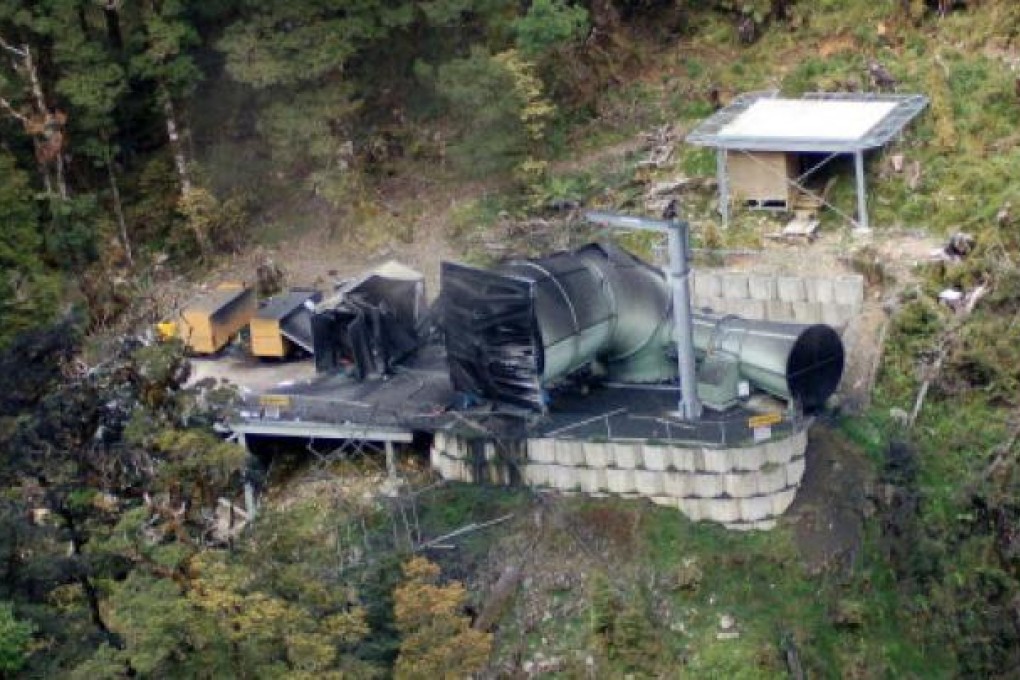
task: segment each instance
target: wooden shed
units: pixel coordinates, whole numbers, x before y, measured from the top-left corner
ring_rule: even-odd
[[[729,178],[731,195],[734,202],[753,208],[787,210],[793,205],[796,193],[794,189],[798,165],[796,155],[780,152],[766,151],[727,155],[727,170]]]
[[[182,310],[178,330],[180,338],[191,351],[200,354],[212,354],[218,352],[243,328],[248,324],[256,308],[256,297],[253,289],[239,282],[222,283],[215,290],[192,301]]]

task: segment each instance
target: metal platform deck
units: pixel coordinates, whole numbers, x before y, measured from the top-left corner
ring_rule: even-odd
[[[551,392],[546,414],[471,399],[452,390],[442,348],[434,345],[424,348],[391,376],[375,376],[360,382],[344,375],[322,375],[298,383],[279,386],[247,396],[231,429],[244,434],[327,439],[356,439],[376,441],[411,441],[415,434],[457,431],[461,436],[569,439],[693,443],[709,447],[742,445],[801,425],[798,420],[772,409],[768,414],[738,406],[725,412],[708,411],[697,423],[685,422],[677,416],[678,387],[667,385],[597,385],[586,388],[564,388]]]

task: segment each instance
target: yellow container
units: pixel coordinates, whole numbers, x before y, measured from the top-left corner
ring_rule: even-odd
[[[254,356],[269,358],[284,358],[290,353],[292,346],[296,345],[308,351],[312,351],[311,342],[310,311],[307,306],[308,301],[315,302],[321,297],[315,290],[295,289],[286,293],[267,300],[250,321],[251,352]]]
[[[191,302],[182,310],[178,330],[179,336],[189,349],[198,354],[212,354],[218,352],[249,322],[256,310],[256,299],[254,290],[241,283],[232,282],[222,284],[214,291]]]

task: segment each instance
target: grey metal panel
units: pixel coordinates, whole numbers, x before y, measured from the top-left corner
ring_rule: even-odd
[[[318,302],[321,295],[316,290],[296,288],[266,300],[254,316],[260,319],[267,319],[282,320],[304,305],[306,301]]]
[[[777,91],[747,93],[736,98],[729,105],[701,123],[686,138],[687,143],[706,147],[755,151],[822,152],[834,152],[847,153],[880,147],[888,142],[928,105],[928,98],[919,94],[906,95],[882,93],[817,92],[803,94],[801,100],[816,100],[859,101],[863,102],[882,101],[897,102],[897,106],[868,132],[857,140],[847,141],[837,141],[821,139],[788,139],[747,136],[720,136],[721,131],[749,108],[754,102],[764,98],[777,98]]]
[[[327,439],[351,439],[355,440],[409,442],[413,441],[413,434],[410,430],[400,429],[390,429],[367,425],[347,425],[307,421],[271,420],[259,420],[257,421],[238,421],[229,424],[229,428],[236,433],[248,435],[261,435]]]
[[[314,346],[312,328],[312,311],[302,306],[285,317],[280,323],[280,331],[283,336],[306,351],[314,354]]]

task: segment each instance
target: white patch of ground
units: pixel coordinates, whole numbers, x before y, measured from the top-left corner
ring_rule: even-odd
[[[264,361],[229,351],[220,355],[209,357],[194,357],[190,359],[191,373],[188,381],[189,385],[208,379],[229,382],[242,390],[256,393],[310,381],[315,375],[314,365],[311,359],[283,361]]]

